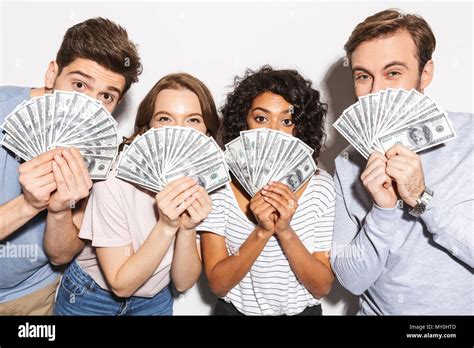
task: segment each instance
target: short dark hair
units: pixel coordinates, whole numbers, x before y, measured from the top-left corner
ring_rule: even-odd
[[[352,54],[359,45],[363,42],[375,39],[381,37],[387,37],[405,29],[410,35],[415,44],[417,51],[417,57],[419,65],[420,74],[426,64],[431,58],[436,46],[436,39],[428,23],[420,16],[413,14],[405,14],[398,10],[394,9],[387,9],[368,17],[356,26],[348,40],[344,46],[347,56],[350,60]]]
[[[128,37],[127,31],[119,25],[107,19],[101,18],[92,18],[77,24],[69,28],[66,32],[56,58],[60,74],[62,69],[72,63],[75,59],[80,58],[88,59],[96,62],[105,68],[121,75],[125,78],[125,86],[122,95],[130,88],[131,84],[138,81],[138,77],[142,71],[142,67],[136,46]]]
[[[265,65],[256,72],[248,69],[242,77],[235,77],[233,91],[227,95],[225,104],[221,109],[223,117],[222,130],[222,136],[224,144],[238,137],[241,131],[248,129],[246,118],[254,99],[265,92],[270,92],[282,97],[293,106],[294,135],[315,150],[313,156],[316,161],[319,154],[325,138],[324,122],[327,111],[327,105],[320,100],[320,92],[312,88],[312,82],[304,78],[295,70],[274,70],[270,65]]]

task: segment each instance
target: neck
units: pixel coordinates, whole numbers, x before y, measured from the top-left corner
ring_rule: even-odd
[[[46,88],[45,87],[42,87],[38,88],[32,88],[30,92],[30,97],[38,97],[42,96],[47,93],[49,93],[51,92],[47,92]]]

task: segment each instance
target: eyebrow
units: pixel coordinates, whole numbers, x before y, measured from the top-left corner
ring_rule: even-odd
[[[168,112],[164,111],[159,111],[157,112],[152,116],[158,116],[156,115],[162,114],[172,117],[174,116]],[[186,117],[195,116],[204,117],[199,113],[191,113],[185,116]]]
[[[398,65],[408,69],[408,67],[404,62],[398,61],[394,61],[387,63],[383,68],[383,70],[385,70],[391,67],[396,66]],[[352,68],[352,72],[359,71],[357,70],[365,72],[369,74],[372,74],[369,70],[363,67],[359,66],[355,66]]]
[[[251,112],[255,111],[260,110],[266,113],[271,114],[271,110],[270,112],[269,110],[262,107],[256,107],[252,109]],[[280,115],[281,114],[285,113],[283,114],[291,113],[290,110],[290,108],[288,108],[288,109],[280,111]]]
[[[68,73],[68,75],[76,74],[80,75],[86,79],[91,81],[94,82],[95,80],[93,77],[80,70],[76,70]],[[106,87],[107,92],[108,91],[113,91],[117,92],[120,97],[122,95],[122,91],[118,88],[114,86],[110,86],[110,85]]]

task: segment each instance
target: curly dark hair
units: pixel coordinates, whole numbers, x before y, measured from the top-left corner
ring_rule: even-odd
[[[270,65],[264,65],[257,72],[247,69],[243,77],[235,77],[232,92],[227,95],[225,104],[220,110],[223,116],[222,131],[222,141],[226,143],[238,137],[240,132],[248,129],[246,119],[254,99],[263,93],[270,92],[282,97],[293,106],[294,110],[292,118],[295,126],[293,135],[297,137],[314,149],[313,156],[316,162],[325,139],[324,122],[327,111],[327,104],[320,101],[320,93],[312,87],[312,82],[304,78],[295,70],[274,70]]]

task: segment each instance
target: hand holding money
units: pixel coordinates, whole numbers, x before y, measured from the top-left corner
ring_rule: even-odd
[[[371,196],[375,204],[382,208],[394,208],[397,203],[397,195],[392,180],[386,171],[387,165],[387,157],[376,151],[371,154],[369,158],[365,169],[360,178],[365,188]]]
[[[181,216],[193,203],[196,199],[196,194],[200,186],[198,185],[196,181],[188,177],[181,177],[181,178],[174,180],[164,187],[164,189],[155,196],[159,213],[159,220],[176,233],[181,224]]]
[[[202,221],[211,213],[212,209],[212,201],[209,195],[203,187],[199,186],[197,191],[193,195],[195,199],[185,212],[181,216],[181,222],[180,231],[194,231],[197,225]]]
[[[258,225],[265,233],[274,234],[275,230],[276,213],[276,209],[269,203],[265,201],[260,191],[250,199],[250,209],[255,217],[257,221]]]
[[[415,207],[417,199],[425,189],[424,177],[421,160],[420,156],[401,145],[395,145],[386,152],[387,163],[386,172],[396,183],[398,193],[401,199],[411,207]]]
[[[51,150],[35,158],[20,165],[19,170],[20,175],[19,179],[25,199],[29,205],[38,210],[42,210],[46,208],[49,202],[51,194],[56,188],[52,166],[52,162],[54,155],[60,151],[58,150]]]
[[[271,182],[261,190],[264,200],[273,206],[276,210],[275,232],[279,236],[283,233],[287,233],[290,229],[290,223],[298,206],[298,199],[295,193],[290,190],[288,186],[280,182]]]
[[[83,158],[78,149],[73,148],[62,149],[60,153],[56,153],[53,158],[52,166],[54,178],[56,182],[57,189],[52,195],[48,205],[48,212],[55,214],[63,212],[67,210],[75,208],[76,203],[88,196],[93,184]]]

